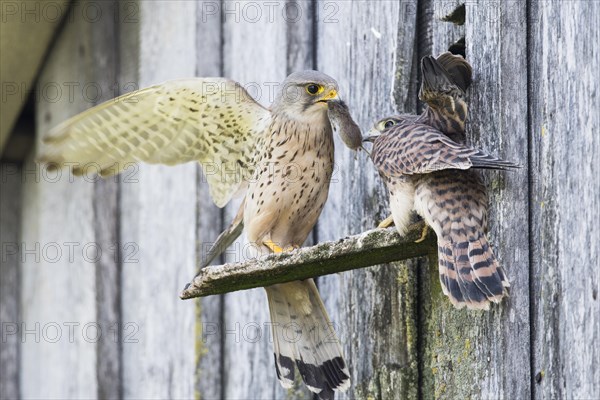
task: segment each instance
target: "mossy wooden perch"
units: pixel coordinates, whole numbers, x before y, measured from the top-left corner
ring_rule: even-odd
[[[265,256],[258,259],[241,263],[231,263],[222,265],[205,267],[186,287],[180,295],[181,299],[187,299],[225,293],[315,277],[360,268],[434,254],[436,250],[436,236],[430,229],[424,241],[416,242],[421,236],[424,224],[420,222],[411,226],[406,235],[401,237],[394,228],[372,230],[336,241],[324,242],[311,247],[302,248],[289,252]]]

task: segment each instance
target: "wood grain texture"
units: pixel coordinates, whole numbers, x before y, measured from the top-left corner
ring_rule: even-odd
[[[0,192],[0,255],[0,320],[2,335],[0,343],[0,391],[0,399],[19,399],[19,386],[20,364],[19,358],[20,344],[20,314],[19,294],[20,284],[19,280],[20,256],[19,246],[20,240],[21,196],[22,186],[21,182],[22,172],[20,165],[11,163],[0,163],[0,184],[2,188]]]
[[[331,317],[342,342],[352,381],[352,389],[338,398],[417,398],[418,386],[416,319],[416,272],[405,263],[396,263],[319,278],[318,284]],[[368,1],[342,2],[318,1],[317,8],[319,15],[317,30],[317,69],[334,76],[340,86],[340,97],[346,101],[354,118],[365,133],[377,119],[398,112],[414,112],[416,103],[413,72],[416,20],[416,2]],[[364,153],[357,156],[348,150],[336,135],[336,168],[332,181],[328,201],[318,224],[318,241],[333,240],[372,228],[389,213],[385,191],[375,169]]]
[[[421,237],[424,225],[420,223],[412,226],[404,236],[400,237],[395,229],[376,229],[335,241],[325,241],[311,247],[298,249],[292,252],[272,255],[255,260],[205,267],[201,272],[179,296],[183,299],[187,299],[242,290],[317,277],[366,267],[374,265],[409,259],[434,253],[437,249],[435,236],[431,231],[424,240],[417,242]]]
[[[600,217],[600,170],[598,162],[600,155],[600,107],[598,75],[600,70],[600,56],[598,50],[600,27],[594,21],[600,20],[600,3],[588,1],[556,2],[540,1],[531,3],[529,12],[530,30],[529,68],[530,72],[530,191],[532,276],[533,382],[534,398],[600,398],[600,370],[597,363],[600,358],[600,301],[598,292],[600,283],[600,231],[598,224]]]
[[[174,167],[167,167],[143,165],[121,176],[120,210],[121,218],[120,236],[122,248],[122,321],[128,330],[123,340],[122,355],[125,398],[192,398],[194,394],[194,375],[196,359],[194,355],[196,310],[193,303],[184,304],[176,299],[177,287],[194,273],[196,253],[196,195],[197,165],[185,164]],[[196,69],[196,4],[191,2],[133,2],[135,12],[132,19],[122,21],[120,58],[123,64],[121,78],[123,83],[133,82],[140,88],[166,80],[194,76]]]
[[[422,330],[424,334],[423,358],[425,365],[423,369],[424,392],[442,398],[473,397],[486,398],[521,398],[529,396],[529,363],[529,333],[528,214],[527,169],[512,173],[488,173],[484,175],[490,198],[490,242],[511,283],[510,298],[489,312],[476,312],[454,309],[441,293],[436,264],[429,267],[430,279],[424,281],[425,318]],[[515,90],[527,88],[526,47],[505,45],[526,41],[526,26],[515,21],[525,22],[525,5],[512,2],[489,3],[483,1],[467,5],[466,25],[467,57],[475,72],[474,82],[469,92],[469,113],[467,132],[469,141],[493,154],[526,165],[527,150],[523,143],[527,143],[527,93],[517,94]],[[432,42],[443,43],[443,38],[439,37]],[[448,24],[435,19],[432,24]]]
[[[109,327],[99,325],[96,310],[96,267],[95,260],[99,247],[95,240],[93,201],[94,193],[93,179],[75,179],[66,172],[53,174],[33,163],[33,153],[24,165],[23,211],[21,241],[28,253],[23,253],[20,295],[23,326],[20,386],[22,398],[96,398],[98,392],[97,369],[98,334],[110,336]],[[54,125],[93,105],[94,91],[87,93],[82,89],[85,85],[94,81],[90,51],[92,47],[91,24],[79,14],[64,26],[54,45],[38,80],[38,86],[49,90],[36,105],[36,128],[38,141]]]

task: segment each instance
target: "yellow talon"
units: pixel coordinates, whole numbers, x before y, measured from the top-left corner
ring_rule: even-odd
[[[378,228],[387,228],[394,224],[393,218],[391,214],[389,217],[379,223]]]
[[[427,224],[425,224],[423,228],[421,236],[419,239],[415,241],[415,243],[419,243],[425,240],[427,236],[428,232],[428,228],[429,228]]]
[[[285,250],[273,242],[269,240],[269,241],[264,242],[264,245],[268,247],[273,253],[281,253]]]
[[[283,248],[276,244],[270,240],[267,241],[263,243],[263,244],[269,248],[273,253],[279,253],[291,251],[299,247],[291,245],[284,248]]]

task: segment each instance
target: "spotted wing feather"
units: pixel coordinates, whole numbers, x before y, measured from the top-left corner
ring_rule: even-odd
[[[73,117],[52,129],[45,138],[38,161],[58,166],[71,165],[75,174],[98,171],[103,177],[119,173],[133,163],[140,162],[171,165],[195,161],[203,165],[213,199],[218,206],[224,206],[229,200],[244,184],[244,178],[251,176],[252,162],[258,140],[271,121],[270,112],[259,104],[236,82],[221,78],[196,78],[171,81],[127,94],[99,105]]]

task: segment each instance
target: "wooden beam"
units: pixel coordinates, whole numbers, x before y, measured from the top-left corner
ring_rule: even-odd
[[[434,254],[436,250],[436,236],[430,229],[424,241],[416,242],[421,236],[424,224],[420,222],[411,226],[407,234],[401,237],[394,228],[372,230],[336,241],[325,242],[309,247],[285,253],[268,255],[257,260],[206,267],[186,287],[180,295],[181,299],[187,299],[225,293],[316,277],[396,261]]]
[[[56,31],[61,25],[62,19],[70,15],[68,22],[72,23],[75,16],[82,15],[80,6],[78,13],[71,13],[68,0],[44,1],[31,0],[20,2],[2,2],[1,10],[2,20],[0,27],[0,80],[2,87],[2,117],[0,121],[0,155],[6,145],[21,111],[28,98],[28,93],[34,90],[39,68],[43,65],[45,55],[51,45]],[[63,83],[53,82],[54,85],[60,85],[61,90],[67,90]]]

